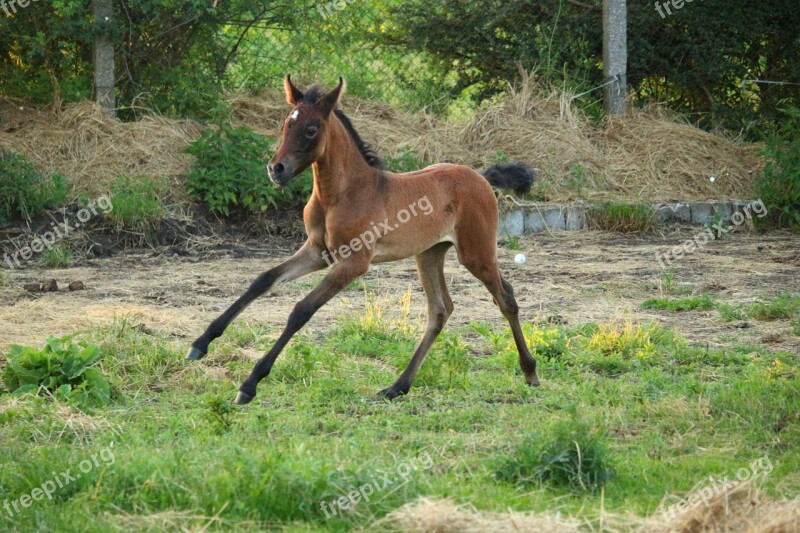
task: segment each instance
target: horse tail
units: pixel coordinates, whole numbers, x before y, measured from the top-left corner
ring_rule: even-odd
[[[480,173],[492,186],[503,189],[512,189],[518,194],[524,194],[530,191],[535,178],[535,172],[530,166],[522,162],[516,161],[506,164],[500,164],[491,166],[480,171]]]

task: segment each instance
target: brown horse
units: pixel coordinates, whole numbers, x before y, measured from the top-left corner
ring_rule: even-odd
[[[518,318],[518,307],[510,284],[501,277],[496,256],[496,235],[498,224],[498,204],[490,185],[526,192],[534,180],[532,169],[521,163],[493,166],[480,173],[462,165],[436,164],[415,172],[398,174],[382,170],[380,159],[366,146],[342,111],[336,108],[345,86],[341,77],[338,86],[326,94],[315,84],[303,92],[293,85],[288,75],[284,82],[286,98],[293,109],[283,125],[281,145],[267,167],[270,179],[280,187],[311,165],[313,169],[313,191],[303,213],[308,240],[292,257],[260,275],[240,298],[208,327],[193,344],[187,358],[200,359],[207,353],[210,342],[219,337],[234,318],[255,299],[278,284],[330,267],[323,281],[293,308],[286,327],[271,350],[259,361],[240,388],[235,403],[248,404],[255,396],[258,383],[269,374],[274,361],[295,333],[305,325],[319,308],[368,270],[370,264],[399,260],[414,256],[427,300],[427,326],[423,337],[410,362],[397,381],[379,394],[390,399],[407,393],[430,348],[454,308],[442,273],[446,251],[454,245],[460,262],[487,287],[511,327],[527,384],[539,386],[535,359],[530,355]]]

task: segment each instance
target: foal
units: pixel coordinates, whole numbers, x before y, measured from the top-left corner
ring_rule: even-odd
[[[330,267],[323,281],[293,308],[286,327],[271,350],[258,362],[240,388],[235,403],[245,405],[255,397],[257,384],[270,373],[274,361],[295,333],[307,323],[315,312],[353,281],[367,272],[370,264],[394,261],[414,256],[427,300],[427,326],[423,337],[410,362],[395,383],[379,393],[390,400],[407,393],[430,348],[453,310],[443,271],[445,254],[454,245],[460,262],[487,287],[511,327],[527,384],[537,386],[536,362],[528,350],[518,318],[518,307],[510,284],[501,277],[496,258],[496,233],[498,225],[498,206],[491,185],[526,192],[534,180],[532,169],[521,163],[493,166],[480,174],[468,167],[450,164],[436,164],[415,172],[398,174],[382,170],[379,158],[365,145],[337,104],[343,93],[343,80],[327,94],[314,84],[304,93],[294,86],[288,75],[284,81],[287,102],[294,108],[283,124],[281,146],[267,166],[270,179],[280,187],[312,165],[313,171],[313,192],[302,214],[308,239],[291,258],[260,275],[236,302],[208,326],[207,330],[193,343],[187,358],[199,359],[206,355],[210,343],[221,335],[234,318],[254,300],[278,284]]]

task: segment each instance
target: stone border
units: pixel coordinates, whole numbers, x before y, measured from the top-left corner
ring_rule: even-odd
[[[588,214],[592,210],[601,208],[602,204],[572,204],[568,205],[538,204],[527,206],[506,205],[501,210],[498,236],[518,236],[546,231],[574,231],[589,228]],[[733,200],[735,201],[707,201],[660,203],[650,205],[658,222],[663,224],[674,223],[705,225],[720,219],[728,223],[735,212],[743,212],[745,206],[752,204],[752,201]]]

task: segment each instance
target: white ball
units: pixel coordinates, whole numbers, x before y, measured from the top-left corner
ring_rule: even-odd
[[[526,257],[524,254],[520,253],[521,254],[517,254],[514,259],[517,264],[521,264],[525,263],[526,259]]]

